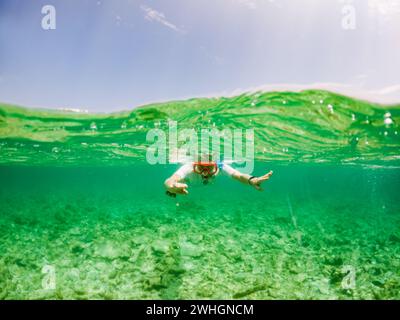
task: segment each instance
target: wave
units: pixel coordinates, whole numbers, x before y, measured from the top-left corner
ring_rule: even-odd
[[[31,109],[12,105],[0,104],[0,163],[4,165],[55,165],[59,166],[76,165],[127,165],[144,160],[150,143],[146,141],[146,134],[151,129],[167,130],[169,121],[177,121],[178,128],[209,129],[254,129],[255,141],[255,159],[259,161],[278,161],[282,163],[343,163],[397,166],[400,162],[400,136],[399,131],[400,105],[387,106],[360,100],[323,90],[306,90],[299,92],[255,92],[242,94],[234,97],[200,98],[151,104],[128,111],[106,114],[95,114],[62,110],[51,110]]]

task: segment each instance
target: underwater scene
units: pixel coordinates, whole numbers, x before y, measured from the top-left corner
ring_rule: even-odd
[[[93,114],[68,110],[40,110],[0,103],[0,299],[400,299],[400,105],[381,105],[325,91],[307,90],[300,92],[254,92],[233,97],[201,98],[152,104],[117,113]],[[150,143],[145,137],[151,128],[168,131],[169,121],[176,121],[179,128],[254,129],[254,176],[261,175],[272,169],[274,173],[261,192],[222,175],[209,185],[189,185],[187,196],[167,197],[163,182],[178,169],[179,163],[150,165],[145,158]]]

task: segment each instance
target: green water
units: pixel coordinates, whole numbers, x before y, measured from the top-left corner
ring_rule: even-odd
[[[400,106],[382,106],[321,91],[306,91],[301,93],[259,93],[230,98],[198,99],[158,104],[115,114],[82,114],[28,109],[4,105],[0,106],[0,299],[237,299],[400,299],[400,162],[399,136]],[[151,166],[144,161],[147,147],[146,134],[150,128],[166,128],[169,120],[177,120],[179,126],[189,128],[255,128],[255,175],[274,169],[274,174],[261,193],[221,175],[213,185],[189,187],[190,195],[174,199],[164,195],[163,181],[179,167],[173,164]],[[47,287],[48,268],[52,268],[55,287]]]

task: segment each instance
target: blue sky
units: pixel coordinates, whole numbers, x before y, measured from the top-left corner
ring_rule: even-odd
[[[256,88],[272,89],[276,86],[294,88],[315,84],[360,95],[368,93],[368,98],[389,102],[400,101],[400,0],[168,0],[148,1],[130,0],[0,0],[0,101],[34,107],[58,108],[62,107],[81,108],[93,111],[113,111],[132,108],[149,102],[217,95],[226,95]],[[43,5],[53,5],[56,10],[56,30],[43,30],[41,26]],[[356,15],[355,30],[345,30],[342,26],[343,8],[346,4],[354,7]]]

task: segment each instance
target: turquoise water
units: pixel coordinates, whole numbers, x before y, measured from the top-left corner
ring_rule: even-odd
[[[398,126],[399,108],[371,104],[325,92],[270,93],[212,100],[202,99],[168,103],[113,115],[96,115],[41,111],[4,106],[0,110],[0,204],[0,299],[357,299],[398,299],[400,290],[400,201],[398,194],[400,183]],[[256,149],[255,176],[274,169],[274,174],[261,193],[224,176],[207,186],[189,186],[190,195],[171,198],[164,194],[163,182],[179,167],[175,164],[149,166],[144,159],[146,148],[146,129],[166,126],[163,122],[172,119],[189,126],[245,127],[251,121],[255,129]]]

